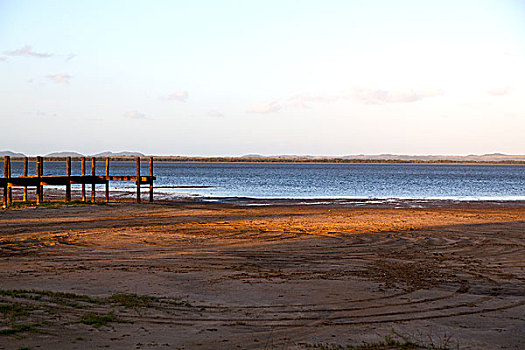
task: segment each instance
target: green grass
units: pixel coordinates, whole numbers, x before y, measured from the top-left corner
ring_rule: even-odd
[[[37,205],[35,201],[15,201],[7,205],[6,209],[16,209],[28,207],[56,208],[67,205],[77,206],[94,205],[107,205],[106,201],[100,201],[93,203],[89,201],[84,202],[80,200],[73,200],[69,202],[62,201],[56,200],[58,201],[45,201]]]
[[[411,340],[407,337],[393,331],[394,335],[399,337],[403,340],[399,341],[389,336],[385,336],[385,341],[372,343],[366,343],[358,345],[344,345],[328,343],[317,343],[313,344],[303,343],[297,344],[307,348],[322,350],[412,350],[416,349],[439,350],[450,350],[452,343],[450,337],[445,336],[441,345],[438,345],[431,339],[430,343],[419,341]],[[455,348],[460,348],[457,343]]]
[[[16,318],[28,315],[28,311],[36,309],[34,307],[28,306],[14,305],[16,304],[1,303],[0,306],[0,312],[4,318],[16,319]]]
[[[93,327],[98,328],[102,326],[106,326],[109,322],[121,322],[113,313],[113,311],[111,311],[106,314],[99,314],[91,312],[84,315],[82,317],[80,320],[80,323],[93,326]]]
[[[345,345],[321,343],[311,344],[302,344],[309,348],[323,350],[395,350],[403,350],[422,349],[419,345],[414,343],[410,341],[406,341],[400,342],[393,339],[387,336],[384,342],[371,343],[367,343],[359,345]]]
[[[20,324],[14,325],[10,328],[6,329],[0,329],[0,335],[15,335],[22,332],[33,331],[37,331],[39,330],[35,327],[40,325],[36,323],[34,324]]]
[[[29,290],[21,289],[19,290],[0,290],[0,296],[6,296],[16,298],[20,298],[34,300],[48,300],[62,305],[74,307],[79,308],[83,307],[77,302],[81,302],[95,304],[102,304],[103,301],[86,295],[64,292],[56,292],[45,290],[37,290],[33,289]]]
[[[122,293],[118,293],[111,295],[108,299],[109,302],[119,305],[130,308],[147,307],[154,301],[158,301],[158,298],[150,296],[141,296],[136,294]]]
[[[5,296],[15,298],[27,299],[40,301],[41,300],[49,301],[68,306],[81,308],[82,306],[78,302],[93,304],[114,304],[131,308],[144,307],[148,307],[154,302],[165,303],[180,306],[192,306],[189,302],[181,300],[177,300],[169,298],[161,298],[153,296],[141,295],[126,293],[117,293],[105,298],[97,298],[86,295],[67,292],[55,292],[47,290],[24,289],[10,290],[0,290],[0,296]]]

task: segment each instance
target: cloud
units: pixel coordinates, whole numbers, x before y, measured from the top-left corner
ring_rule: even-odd
[[[220,112],[216,110],[209,110],[207,114],[207,116],[211,117],[222,118],[225,116]]]
[[[443,95],[443,91],[439,89],[416,90],[412,89],[404,90],[389,90],[375,89],[357,88],[348,93],[342,95],[343,98],[348,99],[352,99],[363,103],[370,104],[400,103],[407,103],[416,102],[431,97],[439,96]]]
[[[65,60],[66,62],[70,61],[76,57],[78,55],[72,54],[68,54],[70,55],[67,55]]]
[[[46,118],[49,117],[57,117],[57,114],[55,113],[51,113],[39,111],[36,112],[37,116]]]
[[[247,109],[246,112],[264,114],[274,113],[283,109],[302,108],[309,108],[314,104],[325,104],[343,100],[353,100],[364,103],[369,104],[402,103],[407,103],[419,101],[426,98],[443,95],[443,91],[439,89],[416,90],[412,89],[404,90],[389,90],[373,89],[358,88],[336,95],[327,95],[319,94],[315,95],[309,94],[297,94],[285,99],[277,99],[272,101],[255,104]]]
[[[246,112],[252,113],[265,114],[277,112],[283,109],[288,108],[310,108],[310,104],[315,103],[328,103],[337,100],[337,98],[332,96],[323,95],[297,94],[288,98],[280,100],[275,100],[256,104],[248,108]]]
[[[125,117],[131,119],[148,119],[145,114],[137,111],[132,111],[124,114]]]
[[[167,100],[183,102],[187,102],[186,101],[189,95],[188,91],[178,91],[176,92],[171,94],[167,96]]]
[[[0,61],[6,61],[7,59],[7,57],[0,57]]]
[[[19,49],[11,51],[7,51],[3,53],[6,55],[11,56],[29,56],[41,58],[47,58],[53,56],[52,54],[46,53],[37,52],[33,51],[31,46],[29,45],[25,45],[25,46]]]
[[[487,91],[488,94],[494,96],[501,96],[508,95],[511,91],[511,90],[508,86],[506,87],[498,88]]]
[[[250,107],[245,111],[249,113],[264,114],[273,113],[278,111],[282,109],[283,107],[282,103],[278,101],[272,101],[268,102],[265,102],[254,105]]]
[[[45,77],[58,84],[59,84],[63,83],[68,84],[71,78],[72,78],[69,74],[64,73],[60,74],[48,75]]]

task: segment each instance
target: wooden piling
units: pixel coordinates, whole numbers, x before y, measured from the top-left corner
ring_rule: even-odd
[[[153,202],[153,180],[151,180],[149,184],[149,202]],[[150,177],[153,177],[153,158],[154,157],[150,156],[149,161],[149,173]]]
[[[136,173],[137,179],[136,183],[137,187],[137,203],[141,203],[141,199],[140,186],[141,182],[140,181],[140,157],[136,157]]]
[[[42,183],[39,179],[37,187],[37,204],[39,204],[43,203],[44,196],[43,191],[43,187]],[[43,170],[44,164],[43,157],[39,156],[37,156],[37,161],[36,159],[37,165],[37,176],[38,178],[42,177],[43,175]]]
[[[92,183],[92,189],[91,198],[91,202],[93,202],[94,204],[95,200],[96,193],[95,183]],[[92,176],[93,176],[97,175],[95,174],[96,162],[96,158],[94,157],[92,157],[92,162],[91,166],[92,172]]]
[[[40,188],[39,181],[36,187],[36,203],[37,205],[40,204]],[[39,177],[40,171],[39,155],[38,157],[37,155],[36,160],[36,176]]]
[[[68,183],[66,185],[66,192],[65,197],[66,202],[70,202],[71,200],[71,181],[72,180],[68,179]],[[69,155],[66,159],[66,174],[68,177],[71,176],[71,158]]]
[[[4,205],[3,203],[4,208],[6,208],[8,204],[8,183],[6,183],[4,187],[3,195]],[[7,177],[8,171],[8,164],[7,166],[9,156],[4,156],[4,177],[8,178]]]
[[[7,173],[6,178],[11,178],[11,161],[10,156],[6,156],[8,157],[5,160],[5,161],[7,165]],[[12,204],[13,201],[12,196],[12,187],[7,184],[7,198],[8,204]]]
[[[28,176],[28,157],[24,157],[24,176]],[[27,186],[24,186],[23,195],[23,200],[25,203],[28,199],[27,192]]]
[[[105,191],[106,203],[110,202],[109,201],[109,181],[107,178],[105,185]],[[109,172],[110,167],[109,162],[109,157],[106,157],[106,173],[105,171],[106,177],[109,177]]]
[[[82,157],[81,160],[81,174],[84,175],[85,175],[85,169],[86,161],[86,157]],[[82,202],[85,202],[86,200],[86,190],[85,185],[86,184],[82,183]]]

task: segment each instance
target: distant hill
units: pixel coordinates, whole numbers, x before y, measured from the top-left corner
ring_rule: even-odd
[[[240,157],[241,158],[260,158],[265,157],[259,154],[247,154]]]
[[[21,153],[18,153],[10,151],[0,151],[0,156],[4,156],[17,157],[25,157],[25,155]]]
[[[120,152],[116,152],[106,151],[107,152],[103,152],[92,155],[94,157],[140,157],[144,156],[144,154],[137,152],[124,151]]]
[[[71,152],[65,151],[63,152],[55,152],[47,154],[45,157],[82,157],[85,156],[77,152]]]
[[[391,154],[369,155],[350,155],[342,157],[342,159],[369,160],[390,160],[413,161],[444,161],[448,160],[453,161],[525,161],[525,155],[507,155],[499,153],[492,153],[493,154],[459,156],[439,155],[399,155]]]

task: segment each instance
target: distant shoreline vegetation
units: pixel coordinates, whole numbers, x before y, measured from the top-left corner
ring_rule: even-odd
[[[256,157],[196,157],[174,156],[153,156],[155,162],[177,162],[181,163],[185,162],[192,163],[303,163],[362,164],[487,164],[518,165],[525,164],[525,160],[469,160],[447,159],[434,159],[430,160],[414,159],[361,159],[329,157],[264,157],[260,156]],[[111,161],[124,162],[132,162],[137,158],[133,156],[114,156],[110,157]],[[45,157],[45,161],[63,161],[67,158],[63,156],[61,157]],[[24,157],[17,156],[11,157],[12,161],[21,161]],[[82,157],[74,156],[71,161],[80,161]],[[106,159],[97,155],[96,159],[102,161]],[[144,159],[149,158],[149,156],[140,156]],[[29,157],[33,161],[36,157]],[[89,156],[85,158],[93,158]]]

